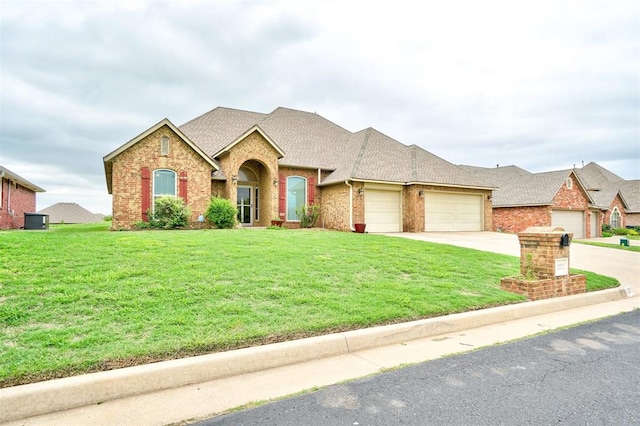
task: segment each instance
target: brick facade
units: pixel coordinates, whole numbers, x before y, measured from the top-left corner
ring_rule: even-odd
[[[208,163],[167,126],[162,126],[127,149],[113,158],[112,185],[113,220],[111,229],[130,229],[138,222],[143,221],[142,190],[142,168],[148,168],[151,173],[158,169],[165,169],[175,171],[179,177],[180,172],[186,172],[188,205],[192,210],[191,221],[196,222],[199,215],[204,213],[211,197],[211,180],[212,166]],[[169,155],[161,155],[160,141],[166,135],[169,139]],[[153,188],[152,182],[149,186],[151,201]]]
[[[525,206],[523,207],[515,207],[505,208],[497,207],[493,209],[493,230],[499,232],[518,233],[531,226],[547,226],[551,225],[551,208],[548,206]]]
[[[589,198],[573,173],[570,176],[572,183],[571,188],[568,187],[566,180],[561,186],[553,198],[551,205],[528,206],[504,207],[495,207],[493,210],[493,231],[515,233],[521,232],[530,227],[551,226],[552,222],[552,211],[555,209],[561,210],[582,211],[585,218],[585,225],[584,234],[586,238],[590,238],[591,231],[590,222],[593,218],[589,213]]]
[[[2,177],[0,180],[2,187],[0,193],[0,229],[17,229],[24,226],[24,213],[36,212],[36,193],[32,190],[25,187],[19,184],[10,183],[8,179]]]
[[[614,198],[614,199],[609,207],[609,209],[603,213],[602,218],[602,223],[605,224],[612,225],[611,216],[615,207],[617,210],[620,214],[620,228],[624,228],[625,226],[629,224],[625,212],[624,206],[619,194]]]
[[[191,222],[196,222],[199,216],[205,212],[212,195],[229,199],[233,204],[237,204],[237,194],[238,186],[250,187],[252,191],[252,225],[257,226],[268,226],[273,218],[280,217],[286,220],[287,178],[295,175],[307,179],[307,203],[313,198],[313,203],[320,206],[320,214],[316,226],[346,231],[350,231],[355,223],[366,223],[365,210],[366,191],[360,192],[366,185],[362,182],[351,182],[351,188],[345,183],[319,187],[318,183],[329,175],[332,171],[313,169],[278,165],[280,154],[259,129],[254,130],[228,148],[216,158],[221,169],[212,175],[215,168],[168,125],[162,125],[144,136],[110,159],[112,165],[113,229],[130,229],[145,219],[143,213],[143,190],[152,201],[153,185],[144,186],[144,167],[152,174],[154,170],[163,169],[173,170],[179,176],[186,173],[188,206],[192,209]],[[488,200],[491,191],[424,185],[409,185],[402,188],[402,227],[405,232],[424,232],[425,202],[419,191],[437,191],[478,194],[482,196],[484,207],[483,217],[485,230],[491,230],[492,216],[491,204]],[[250,170],[256,177],[256,181],[246,182],[239,180],[241,167]],[[161,155],[160,142],[163,137],[169,137],[170,146],[169,155]],[[259,218],[255,218],[255,191],[258,187]],[[298,221],[285,221],[284,226],[291,228],[299,227]]]
[[[255,173],[258,179],[257,185],[260,190],[259,202],[260,208],[259,220],[254,222],[254,226],[267,226],[278,213],[278,153],[273,147],[258,131],[254,131],[240,141],[225,153],[221,155],[219,159],[222,170],[227,179],[222,185],[216,182],[212,187],[212,195],[222,190],[224,198],[228,198],[233,204],[237,204],[237,186],[244,184],[233,180],[237,177],[241,167],[246,167]]]
[[[321,192],[322,192],[321,219],[318,223],[318,226],[344,231],[349,231],[349,209],[344,207],[349,205],[349,187],[343,183],[339,183],[333,185],[322,187]]]

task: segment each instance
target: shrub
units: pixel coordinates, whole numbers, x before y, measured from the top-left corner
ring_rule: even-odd
[[[103,218],[104,221],[112,221],[112,215],[105,215]]]
[[[602,227],[602,232],[611,233],[612,231],[612,227],[608,224],[603,224]]]
[[[621,236],[628,235],[637,235],[637,233],[632,229],[620,228],[616,228],[614,229],[613,230],[613,234],[616,235],[623,235]]]
[[[153,228],[169,229],[181,227],[187,225],[191,214],[190,210],[186,205],[183,199],[170,196],[164,196],[156,199],[154,206],[154,212],[149,214],[149,226]]]
[[[302,228],[310,228],[314,226],[318,218],[319,214],[319,208],[316,204],[312,204],[305,206],[301,206],[295,210],[298,216],[301,229]]]
[[[609,237],[613,236],[613,234],[609,232],[603,232],[602,235],[602,237]]]
[[[230,200],[218,197],[213,197],[210,202],[205,214],[206,219],[216,227],[220,229],[233,228],[236,224],[236,220],[237,212],[236,207],[232,204]]]

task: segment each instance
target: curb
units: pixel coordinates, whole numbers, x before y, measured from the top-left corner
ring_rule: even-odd
[[[625,289],[620,287],[596,292],[504,306],[403,323],[327,335],[236,350],[107,371],[0,389],[0,423],[100,403],[107,401],[153,392],[319,359],[352,353],[376,347],[381,347],[468,329],[595,304],[613,301],[628,297]]]

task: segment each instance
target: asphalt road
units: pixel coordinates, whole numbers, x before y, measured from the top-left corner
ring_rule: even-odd
[[[219,416],[197,423],[201,426],[209,425],[396,425],[632,425],[640,425],[640,310],[607,319],[519,341],[411,366],[274,402],[251,409]]]

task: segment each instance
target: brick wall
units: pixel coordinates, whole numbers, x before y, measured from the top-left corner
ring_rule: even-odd
[[[582,293],[586,292],[586,277],[582,275],[556,275],[556,260],[566,258],[568,270],[570,266],[570,246],[561,246],[560,241],[564,231],[547,231],[530,229],[518,234],[521,249],[520,264],[520,277],[509,277],[501,279],[501,288],[508,291],[523,295],[532,300],[536,300]],[[570,243],[572,234],[568,234]]]
[[[0,229],[16,229],[24,226],[24,213],[36,212],[36,193],[33,191],[20,185],[15,185],[4,178],[0,179],[2,187],[0,205]]]
[[[256,173],[259,181],[258,185],[260,189],[260,220],[254,223],[255,226],[267,226],[272,218],[278,215],[278,188],[273,181],[278,179],[278,153],[273,147],[259,132],[255,130],[231,148],[228,152],[221,155],[219,159],[221,167],[227,179],[223,186],[215,181],[211,188],[213,196],[223,187],[223,197],[230,199],[235,205],[237,201],[237,182],[233,182],[232,176],[237,176],[240,168],[244,166],[248,167]]]
[[[605,213],[604,211],[603,219],[603,223],[611,225],[611,215],[614,211],[614,207],[617,207],[618,211],[619,211],[620,215],[621,228],[624,228],[628,223],[623,203],[619,195],[616,195],[609,208]]]
[[[499,232],[517,233],[522,231],[531,226],[549,226],[551,223],[551,210],[549,206],[535,206],[531,207],[516,207],[504,208],[498,207],[493,209],[493,230]]]
[[[507,291],[525,296],[530,300],[538,300],[550,298],[584,293],[586,290],[586,279],[585,275],[576,274],[562,277],[558,279],[552,279],[529,281],[513,277],[505,278],[501,279],[501,288]]]
[[[178,175],[184,170],[187,174],[187,193],[188,205],[192,211],[191,221],[196,222],[199,215],[206,211],[211,195],[211,177],[212,167],[196,152],[183,141],[167,126],[163,126],[117,156],[113,160],[112,185],[113,220],[111,229],[130,229],[138,222],[142,220],[142,181],[141,171],[142,167],[148,167],[151,173],[156,169],[167,169],[175,171]],[[160,155],[160,141],[163,136],[169,137],[170,143],[169,155]]]
[[[349,224],[349,197],[350,191],[348,186],[343,183],[340,183],[328,186],[321,187],[322,196],[321,213],[322,219],[318,222],[318,226],[344,231],[350,231]],[[354,189],[354,200],[358,191]],[[363,207],[361,207],[361,215],[363,218]]]

